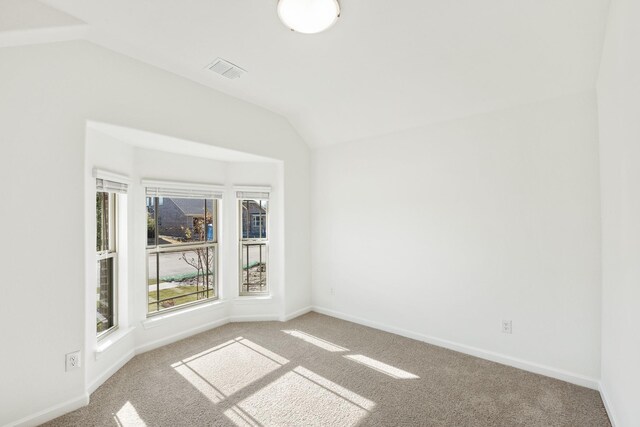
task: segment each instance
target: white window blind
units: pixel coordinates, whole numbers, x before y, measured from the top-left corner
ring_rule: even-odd
[[[93,168],[93,175],[96,179],[96,191],[124,194],[128,192],[128,184],[130,180],[127,176],[112,172],[96,168]]]
[[[267,192],[245,191],[238,191],[237,190],[236,195],[238,199],[247,199],[268,200],[269,198],[269,193]]]
[[[167,197],[182,198],[205,199],[223,199],[223,194],[222,189],[218,186],[202,184],[157,181],[143,180],[142,183],[145,187],[145,192],[147,197]]]
[[[96,191],[123,194],[127,193],[128,189],[128,184],[119,182],[98,178],[96,178]]]

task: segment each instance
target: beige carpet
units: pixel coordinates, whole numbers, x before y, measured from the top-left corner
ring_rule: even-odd
[[[90,405],[50,422],[50,426],[275,426],[370,426],[610,426],[598,392],[591,390],[315,313],[310,313],[288,322],[235,323],[218,328],[136,357],[92,394]]]

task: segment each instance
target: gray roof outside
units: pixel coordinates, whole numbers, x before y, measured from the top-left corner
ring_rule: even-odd
[[[266,209],[262,207],[256,202],[252,200],[250,200],[249,203],[249,209],[250,213],[265,213],[266,211]]]
[[[174,198],[171,198],[171,201],[187,216],[204,216],[205,212],[204,204],[203,199]],[[211,204],[208,206],[211,207]]]

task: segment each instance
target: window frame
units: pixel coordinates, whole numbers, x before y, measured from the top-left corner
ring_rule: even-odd
[[[154,237],[155,245],[149,245],[148,236],[145,236],[145,281],[146,285],[145,300],[146,317],[149,318],[180,310],[196,305],[213,302],[220,299],[219,284],[219,259],[220,203],[221,197],[189,197],[157,194],[152,196],[145,194],[145,204],[148,208],[147,199],[153,199],[154,207]],[[213,260],[213,290],[214,296],[181,304],[177,306],[160,309],[159,304],[163,301],[158,299],[154,302],[158,304],[156,311],[150,312],[149,305],[154,303],[149,303],[149,256],[156,253],[156,292],[159,292],[160,278],[158,277],[160,268],[159,255],[165,253],[183,253],[191,250],[213,248],[214,255]],[[180,243],[158,244],[159,234],[159,206],[163,206],[166,198],[172,199],[187,198],[205,201],[205,219],[207,201],[212,201],[213,213],[214,235],[212,241],[206,239],[206,221],[205,225],[205,240],[198,242],[188,242]],[[197,291],[184,295],[201,294],[208,291]],[[177,296],[169,299],[181,298]]]
[[[258,297],[271,295],[269,247],[270,243],[269,239],[271,230],[270,217],[271,204],[270,195],[270,191],[262,189],[258,191],[267,197],[248,197],[250,194],[245,197],[242,191],[238,191],[236,196],[237,200],[238,236],[238,288],[240,297],[249,297],[256,296]],[[264,272],[265,280],[265,289],[257,292],[250,292],[248,286],[244,281],[243,256],[243,250],[245,246],[258,246],[264,248],[264,256],[266,267]],[[248,200],[256,202],[264,201],[268,202],[265,214],[256,215],[264,219],[260,221],[265,228],[265,237],[251,238],[252,237],[243,238],[243,202]],[[254,218],[248,212],[249,223],[252,224]],[[247,285],[247,290],[244,290],[245,285]]]
[[[103,193],[107,194],[109,198],[108,205],[108,223],[107,232],[109,236],[108,240],[109,244],[105,250],[98,250],[97,245],[97,228],[98,224],[97,219],[95,224],[96,228],[96,284],[99,288],[100,280],[100,275],[99,268],[100,262],[106,259],[112,259],[111,284],[112,291],[110,304],[112,308],[113,315],[112,326],[105,330],[100,332],[97,331],[97,322],[96,325],[96,337],[98,341],[117,330],[119,326],[119,306],[118,302],[119,296],[119,284],[118,280],[119,272],[119,268],[118,257],[119,253],[118,249],[119,241],[118,236],[119,228],[118,211],[119,207],[118,199],[119,193],[96,189],[95,193]],[[99,295],[96,300],[96,305],[100,300]]]

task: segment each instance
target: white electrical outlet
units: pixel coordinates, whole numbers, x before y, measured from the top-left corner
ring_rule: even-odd
[[[81,355],[80,351],[76,351],[71,353],[66,354],[66,371],[69,371],[80,367],[81,365]]]
[[[331,295],[335,295],[335,292],[333,287],[331,288],[330,289],[330,293]]]
[[[511,334],[512,334],[512,321],[510,320],[503,320],[502,323],[502,333]]]

